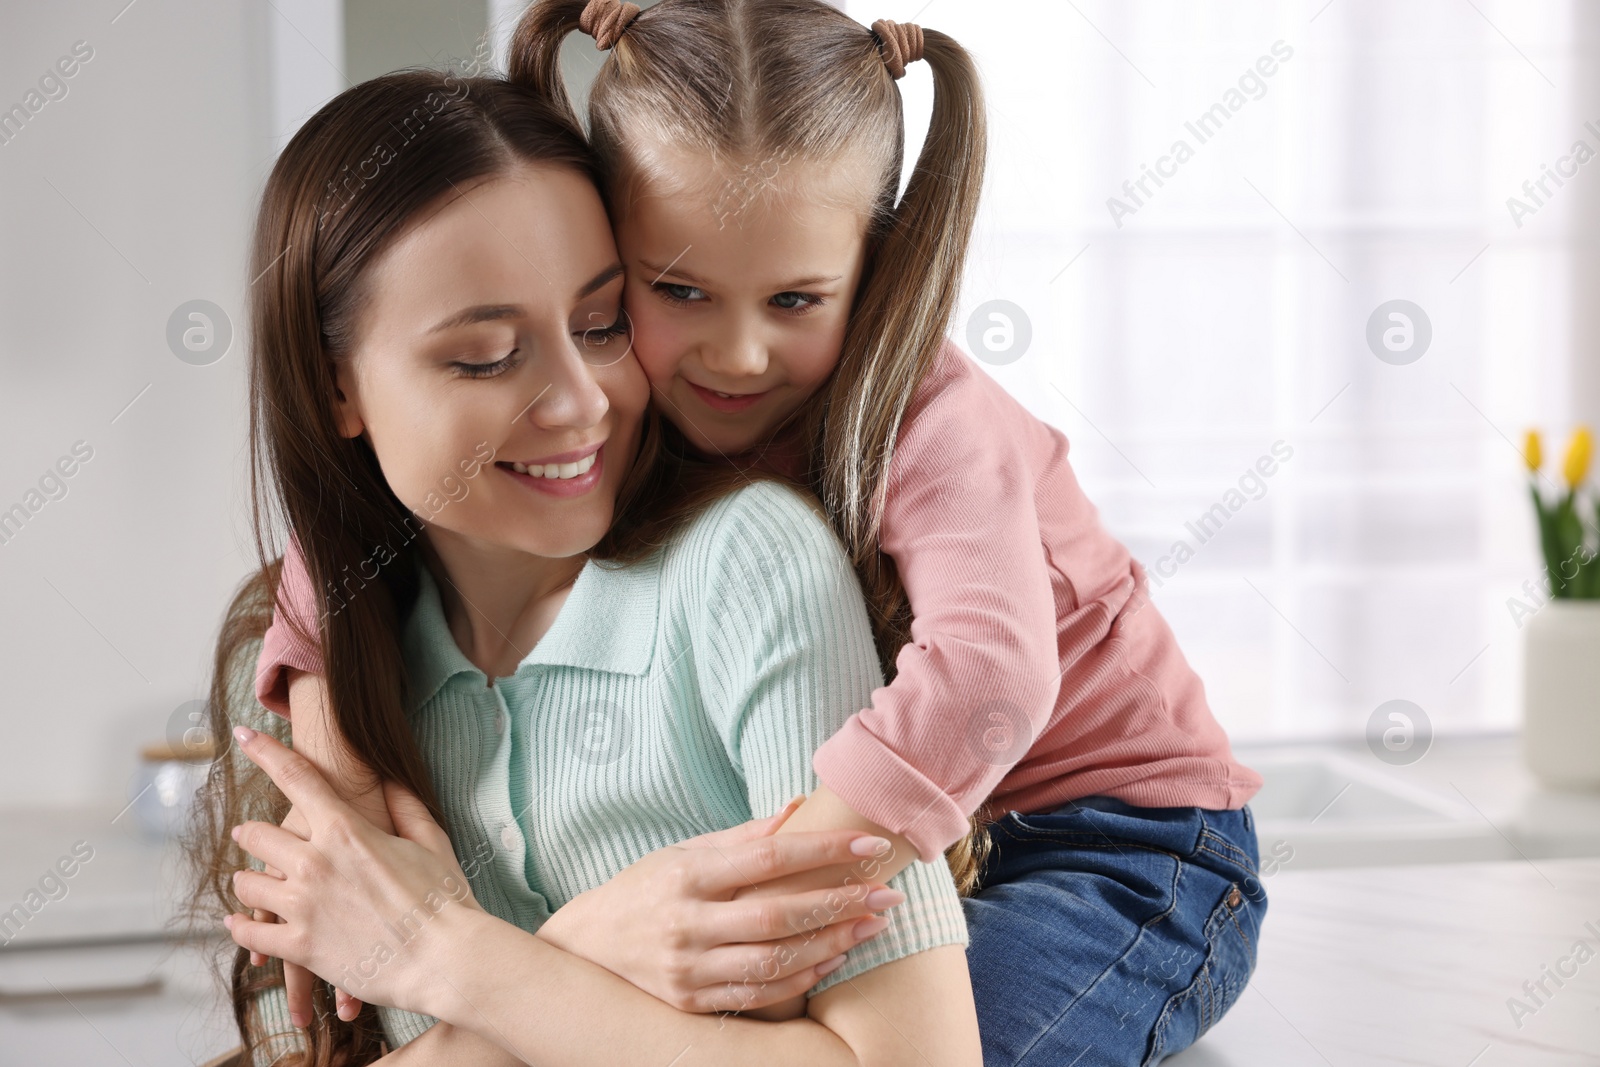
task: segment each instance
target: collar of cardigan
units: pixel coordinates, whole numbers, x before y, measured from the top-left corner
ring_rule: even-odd
[[[625,566],[587,561],[550,629],[519,663],[516,674],[535,665],[561,666],[637,676],[649,672],[654,659],[660,598],[661,556],[659,552],[645,560]],[[403,634],[403,647],[410,674],[413,713],[427,704],[449,680],[459,675],[468,675],[481,687],[489,680],[459,649],[449,629],[436,581],[426,566],[422,567],[417,601]]]

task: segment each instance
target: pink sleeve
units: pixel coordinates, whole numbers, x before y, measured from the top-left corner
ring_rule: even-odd
[[[912,606],[912,640],[896,655],[896,679],[873,693],[872,706],[859,712],[815,752],[813,767],[819,778],[861,815],[911,840],[924,861],[931,861],[967,831],[967,819],[1022,757],[1049,722],[1060,686],[1054,599],[1034,496],[1036,472],[1014,413],[996,409],[971,382],[948,381],[909,407],[893,457],[882,527],[881,547],[894,560]],[[966,358],[947,346],[947,357]]]
[[[321,648],[315,637],[321,630],[315,621],[317,608],[311,581],[297,543],[292,538],[284,555],[273,621],[265,635],[257,665],[256,696],[262,705],[284,717],[289,717],[288,668],[321,675],[324,670]],[[291,625],[289,619],[298,620],[299,626]]]

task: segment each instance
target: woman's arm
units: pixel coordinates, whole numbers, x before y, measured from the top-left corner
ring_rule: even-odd
[[[258,924],[241,915],[227,919],[235,941],[248,948],[302,963],[330,981],[354,984],[368,999],[430,1014],[493,1043],[526,1063],[609,1066],[618,1062],[671,1063],[692,1049],[698,1064],[899,1065],[971,1067],[982,1060],[964,953],[955,944],[899,960],[812,998],[812,1018],[778,1023],[679,1012],[596,965],[572,956],[476,908],[446,836],[415,797],[388,786],[389,804],[400,838],[380,833],[341,801],[310,764],[264,735],[242,728],[237,735],[243,753],[260,765],[307,816],[309,841],[267,823],[246,823],[235,835],[246,850],[290,874],[282,880],[244,871],[236,881],[241,900],[283,914],[286,924]],[[739,861],[760,873],[761,842],[749,842]]]
[[[901,1064],[939,1067],[982,1063],[963,947],[951,944],[890,963],[813,997],[809,1017],[782,1022],[679,1013],[609,972],[540,944],[534,937],[485,917],[464,928],[457,944],[475,943],[481,948],[467,961],[461,948],[439,960],[441,983],[429,1012],[475,1031],[529,1062],[550,1062],[582,1067],[627,1063],[768,1064],[778,1067],[858,1067]]]
[[[419,1037],[378,1060],[382,1067],[521,1067],[525,1062],[504,1049],[470,1032],[440,1021]]]

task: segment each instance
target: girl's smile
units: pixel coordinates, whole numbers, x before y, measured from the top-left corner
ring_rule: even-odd
[[[691,390],[708,406],[717,411],[725,413],[735,413],[744,411],[770,394],[770,390],[740,394],[733,394],[715,391],[685,379]]]

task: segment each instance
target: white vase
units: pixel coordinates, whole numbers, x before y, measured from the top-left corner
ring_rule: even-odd
[[[1552,599],[1528,619],[1524,629],[1523,748],[1526,764],[1544,786],[1555,789],[1600,789],[1600,601]]]

